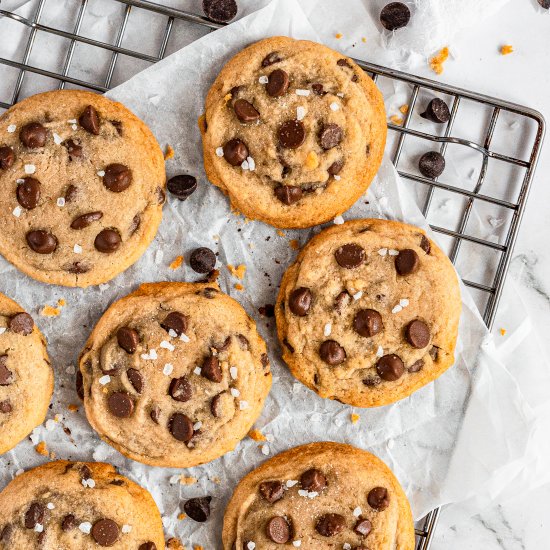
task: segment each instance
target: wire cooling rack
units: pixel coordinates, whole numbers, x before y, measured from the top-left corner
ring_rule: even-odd
[[[400,111],[389,125],[388,149],[399,173],[413,189],[421,209],[434,231],[439,233],[448,254],[473,294],[488,327],[492,326],[510,262],[545,133],[545,120],[539,112],[522,106],[361,61],[356,62],[384,89],[391,85],[403,99]],[[173,31],[178,24],[198,26],[206,33],[222,26],[199,15],[141,0],[74,0],[73,9],[65,11],[62,23],[57,16],[55,23],[44,23],[55,0],[35,0],[31,14],[26,17],[0,9],[0,14],[23,26],[27,34],[26,39],[8,60],[0,50],[0,79],[10,83],[7,97],[0,97],[0,107],[5,110],[29,93],[64,87],[91,89],[98,92],[104,92],[148,65],[157,62],[186,44],[175,38],[183,34]],[[429,179],[419,173],[416,165],[419,153],[435,149],[444,154],[448,167],[440,178]],[[108,17],[110,36],[100,40],[86,29],[87,10],[96,9],[116,4],[119,9]],[[32,58],[40,39],[47,35],[57,37],[61,42],[58,63],[54,68]],[[444,98],[451,108],[448,123],[435,125],[418,116],[433,96]],[[441,509],[435,509],[417,524],[417,550],[429,550]],[[91,80],[85,71],[72,72],[80,48],[88,48],[86,56],[103,60],[101,77]],[[134,41],[128,45],[126,40],[136,12],[156,22],[139,35],[139,45]],[[123,65],[132,67],[129,72],[116,73]],[[152,50],[154,28],[156,51]]]

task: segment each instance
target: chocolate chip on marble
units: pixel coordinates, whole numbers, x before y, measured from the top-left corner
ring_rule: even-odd
[[[412,321],[406,326],[405,331],[405,336],[409,344],[415,348],[420,349],[425,348],[429,344],[430,338],[430,330],[426,323],[417,319]]]
[[[421,236],[420,247],[427,253],[425,254],[430,254],[431,249],[431,245],[429,239],[424,235]]]
[[[270,503],[274,503],[284,497],[284,484],[280,481],[265,481],[260,484],[259,488],[259,492],[263,499]]]
[[[57,238],[50,232],[43,230],[31,230],[26,235],[26,241],[30,248],[35,252],[41,254],[51,254],[56,250],[58,243]]]
[[[88,105],[81,114],[79,118],[79,122],[80,126],[90,133],[95,135],[99,134],[100,121],[98,112],[92,105]]]
[[[169,421],[168,426],[170,432],[174,438],[180,441],[185,442],[189,442],[192,438],[194,434],[193,423],[185,414],[181,413],[174,413],[171,417]]]
[[[354,243],[348,243],[338,248],[334,254],[336,262],[342,267],[348,269],[352,269],[358,267],[365,261],[366,255],[364,249],[360,246]]]
[[[205,360],[202,366],[201,371],[201,375],[211,381],[217,383],[221,382],[223,378],[222,372],[218,358],[214,356],[208,356]]]
[[[268,82],[266,85],[266,91],[269,96],[274,97],[279,97],[283,95],[287,92],[289,85],[289,75],[284,71],[280,69],[277,69],[270,73],[268,78]]]
[[[439,98],[433,98],[429,103],[427,107],[425,112],[420,114],[420,116],[426,119],[436,123],[444,123],[449,121],[450,117],[450,113],[449,109],[447,105],[444,101]]]
[[[4,401],[0,401],[0,413],[5,414],[12,412],[13,408],[9,400],[2,400]],[[0,372],[0,377],[2,376]],[[0,366],[0,370],[1,372],[1,368]],[[0,385],[2,385],[1,382]],[[0,539],[1,541],[1,536]]]
[[[83,376],[81,372],[82,371],[77,371],[76,376],[75,384],[76,390],[78,397],[82,400],[84,400],[84,393]]]
[[[325,537],[331,537],[336,535],[340,533],[345,529],[346,525],[345,519],[342,515],[333,513],[329,513],[324,515],[320,517],[316,524],[315,528],[319,534]]]
[[[308,470],[302,474],[300,480],[302,488],[310,492],[320,492],[325,488],[327,484],[325,475],[319,470],[314,468]]]
[[[76,526],[76,519],[74,515],[72,514],[67,514],[63,519],[61,525],[61,529],[65,532],[69,531],[75,528]]]
[[[177,336],[181,336],[187,330],[188,324],[188,317],[182,313],[177,311],[173,311],[168,314],[160,324],[161,327],[168,332],[173,329]]]
[[[70,139],[63,143],[67,150],[70,160],[72,160],[75,158],[81,158],[83,150],[82,146],[71,139]]]
[[[120,529],[117,523],[112,520],[107,518],[103,518],[95,522],[92,527],[91,534],[96,543],[104,547],[113,546],[119,538],[120,534]]]
[[[388,508],[390,500],[389,494],[386,488],[382,487],[374,487],[368,494],[367,501],[370,507],[378,511],[382,511]]]
[[[14,151],[11,147],[7,146],[2,146],[0,149],[0,169],[5,170],[9,169],[14,163],[15,157]]]
[[[403,249],[405,250],[400,250],[398,254],[395,258],[395,267],[398,274],[402,276],[408,275],[414,272],[418,269],[419,263],[419,258],[417,254],[414,250],[410,249]]]
[[[64,197],[66,203],[70,203],[75,201],[77,199],[78,195],[78,189],[75,185],[71,184],[67,187]]]
[[[94,222],[99,220],[103,217],[103,213],[100,211],[95,211],[93,212],[89,212],[81,215],[75,218],[71,223],[70,227],[75,230],[80,230],[85,228],[89,226]]]
[[[24,125],[21,130],[19,136],[20,140],[24,146],[32,149],[39,148],[43,147],[45,145],[47,136],[47,130],[42,124],[35,122]]]
[[[315,95],[322,96],[326,95],[327,92],[324,90],[324,86],[320,83],[313,83],[311,87]]]
[[[108,398],[107,403],[110,413],[119,418],[127,418],[131,416],[133,412],[134,408],[134,401],[127,393],[123,392],[113,392]]]
[[[190,258],[190,265],[192,269],[196,272],[201,274],[208,273],[215,267],[216,261],[216,257],[213,251],[206,247],[200,247],[192,251]]]
[[[131,368],[127,370],[126,374],[130,383],[137,393],[140,394],[142,393],[144,384],[143,377],[139,371],[135,369]]]
[[[0,386],[7,386],[13,383],[13,374],[7,367],[7,363],[8,355],[0,355]]]
[[[104,186],[109,190],[116,193],[122,192],[128,188],[132,181],[132,171],[125,165],[118,163],[114,163],[107,166],[104,171],[103,182]]]
[[[279,143],[283,148],[290,149],[295,149],[299,147],[305,142],[306,132],[304,124],[300,121],[296,119],[292,119],[286,121],[278,127],[278,139]]]
[[[204,497],[199,497],[190,499],[186,501],[183,507],[186,514],[192,519],[197,522],[205,522],[209,518],[210,514],[210,508],[211,496],[206,496]]]
[[[445,160],[442,154],[436,151],[429,151],[421,156],[419,160],[419,170],[421,174],[428,178],[435,178],[441,175],[445,168]]]
[[[239,139],[235,138],[225,143],[223,147],[223,155],[225,159],[230,165],[235,166],[240,166],[243,162],[249,156],[249,152],[248,148],[244,142]]]
[[[243,99],[239,99],[234,102],[233,107],[235,114],[239,121],[244,123],[253,122],[260,118],[260,114],[256,108],[249,102]]]
[[[365,537],[371,532],[372,528],[372,524],[368,519],[364,518],[360,518],[356,523],[354,527],[354,532],[361,536]]]
[[[327,340],[322,343],[319,349],[319,354],[322,360],[333,367],[342,363],[346,360],[346,353],[344,348],[337,342],[333,340]]]
[[[388,354],[381,357],[376,364],[376,369],[380,378],[386,381],[396,381],[404,374],[405,368],[402,359],[394,354]]]
[[[335,161],[328,167],[327,172],[331,175],[338,175],[342,169],[344,165],[344,163],[343,158],[339,160]]]
[[[351,301],[351,297],[349,293],[345,290],[337,295],[334,301],[334,307],[337,313],[341,314],[345,308],[349,305]]]
[[[133,354],[136,350],[140,340],[139,334],[136,330],[126,326],[118,329],[117,334],[117,342],[119,346],[129,354]]]
[[[289,206],[299,201],[302,197],[303,193],[300,187],[284,185],[280,185],[274,189],[274,193],[278,200],[284,204]]]
[[[210,403],[210,410],[212,414],[215,418],[217,418],[221,417],[223,411],[222,408],[222,397],[223,393],[221,393],[213,397]]]
[[[367,337],[371,337],[379,333],[383,330],[383,324],[381,315],[378,311],[371,309],[361,309],[356,314],[353,321],[353,327],[356,332],[362,336]]]
[[[262,67],[266,67],[282,61],[282,59],[279,53],[275,51],[276,52],[270,52],[262,61],[261,65]]]
[[[218,23],[227,23],[237,16],[238,8],[236,0],[203,0],[203,13],[210,19]]]
[[[34,529],[37,524],[43,524],[46,508],[42,503],[37,502],[33,502],[27,510],[25,514],[24,520],[24,524],[27,529]]]
[[[169,395],[175,400],[181,402],[185,402],[192,398],[193,392],[192,387],[187,378],[184,376],[179,378],[172,378],[169,388]]]
[[[275,516],[270,519],[267,523],[265,529],[266,534],[269,539],[277,544],[284,544],[288,542],[290,538],[290,527],[287,520],[281,516]]]
[[[178,199],[181,201],[185,201],[197,188],[197,180],[194,176],[186,174],[181,174],[172,177],[168,180],[167,185],[168,191]]]
[[[33,318],[26,312],[22,312],[15,315],[9,320],[8,327],[11,331],[25,336],[30,334],[33,332],[34,324]]]
[[[147,541],[139,546],[138,550],[157,550],[157,547],[155,543],[151,541]]]
[[[312,295],[311,291],[307,288],[303,287],[298,288],[293,290],[289,298],[289,308],[291,312],[298,316],[302,317],[307,315],[310,309],[312,302]]]
[[[329,150],[335,147],[340,144],[343,138],[343,132],[342,128],[338,125],[333,123],[324,124],[319,134],[319,142],[321,146],[324,150]]]
[[[393,31],[406,26],[409,22],[411,14],[409,8],[401,2],[392,2],[388,4],[381,10],[380,17],[381,24],[388,30]]]
[[[416,361],[410,366],[407,369],[409,373],[415,373],[419,372],[423,369],[424,365],[424,359],[420,359]]]
[[[159,406],[158,405],[154,405],[151,410],[150,412],[150,416],[151,420],[157,424],[159,423],[159,421],[161,410]]]

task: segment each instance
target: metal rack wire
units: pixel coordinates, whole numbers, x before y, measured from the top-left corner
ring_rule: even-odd
[[[388,79],[406,86],[409,91],[407,112],[401,125],[389,123],[390,134],[395,133],[393,161],[399,173],[405,180],[425,187],[425,194],[420,206],[426,218],[430,221],[434,196],[439,190],[464,199],[454,228],[431,224],[433,230],[450,238],[449,257],[456,263],[465,242],[478,246],[483,256],[485,251],[498,253],[490,282],[463,279],[464,283],[485,297],[480,308],[488,328],[492,326],[510,262],[545,133],[545,121],[541,114],[526,107],[365,62],[356,61],[375,80]],[[116,67],[124,57],[152,64],[164,58],[167,54],[175,23],[181,21],[202,26],[207,30],[214,30],[222,26],[199,15],[168,7],[144,0],[108,0],[122,5],[123,11],[113,44],[91,38],[83,32],[86,10],[95,0],[81,0],[72,18],[72,31],[65,30],[60,26],[50,26],[41,22],[47,10],[47,0],[37,0],[32,16],[26,17],[0,9],[0,14],[13,20],[28,28],[28,35],[19,60],[0,57],[0,77],[3,66],[18,70],[9,98],[0,98],[0,107],[6,109],[18,101],[26,78],[48,77],[48,89],[70,86],[104,92],[112,87]],[[481,156],[481,166],[477,180],[470,186],[447,183],[445,174],[440,178],[430,179],[401,166],[405,154],[407,137],[439,145],[439,151],[445,156],[449,145],[459,145]],[[166,19],[157,54],[153,55],[122,46],[132,10],[142,10]],[[497,123],[504,113],[530,122],[534,127],[524,148],[527,152],[523,158],[498,152],[492,148]],[[439,134],[415,127],[413,114],[422,94],[442,94],[449,98],[451,117]],[[76,47],[81,44],[97,48],[111,55],[102,82],[91,82],[70,75]],[[468,229],[472,214],[478,201],[510,212],[505,226],[501,231],[503,237],[496,242],[476,235]],[[66,39],[67,45],[61,71],[56,71],[29,64],[38,33],[44,33]],[[452,134],[463,102],[470,102],[476,107],[490,110],[483,138],[478,142]],[[489,191],[484,192],[490,160],[519,168],[524,174],[504,182],[507,189],[517,185],[517,190],[513,199],[500,197]],[[429,550],[441,509],[436,509],[428,514],[417,526],[417,550]]]

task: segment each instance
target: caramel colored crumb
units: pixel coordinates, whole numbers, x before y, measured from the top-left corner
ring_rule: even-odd
[[[266,437],[262,434],[262,432],[256,429],[251,429],[248,434],[248,436],[252,439],[257,442],[262,441],[266,441]]]
[[[206,133],[207,126],[206,123],[206,118],[204,114],[203,114],[199,116],[197,123],[201,133]]]
[[[298,240],[294,239],[292,239],[289,244],[290,244],[290,246],[293,250],[297,250],[300,248],[300,244]]]
[[[182,513],[181,513],[176,517],[178,517],[178,521],[179,519],[180,521],[186,518],[187,517],[186,514]]]
[[[362,37],[361,40],[363,43],[366,43],[367,41],[366,37]]]
[[[234,286],[235,289],[239,291],[243,291],[244,290],[244,286],[242,284],[238,283],[237,282]]]
[[[403,104],[399,109],[399,111],[403,114],[407,114],[409,110],[409,105],[407,104]]]
[[[241,280],[243,279],[246,271],[246,266],[243,264],[241,264],[236,267],[231,264],[228,264],[227,267],[232,276],[236,277]]]
[[[79,409],[78,405],[74,404],[69,404],[67,408],[68,408],[69,411],[73,412],[77,412]]]
[[[393,115],[390,117],[390,121],[394,124],[399,126],[403,124],[403,118],[398,116],[399,115]]]
[[[39,454],[43,456],[49,456],[49,452],[46,443],[43,441],[38,443],[35,447],[35,451]]]
[[[172,159],[174,156],[174,149],[169,145],[167,145],[166,148],[164,155],[164,159],[167,160]]]
[[[511,54],[514,50],[512,45],[502,45],[500,48],[500,52],[502,55],[506,55]]]
[[[281,237],[285,237],[285,233],[282,230],[278,229],[277,231],[277,235],[279,235]]]
[[[166,548],[169,550],[185,550],[185,548],[179,539],[173,538],[171,538],[166,541]]]
[[[195,545],[194,548],[194,550],[203,550],[203,547],[199,545]]]
[[[448,59],[449,55],[449,51],[448,47],[444,47],[440,52],[429,60],[429,65],[433,71],[437,74],[441,74],[443,71],[443,66],[444,62]]]
[[[336,33],[335,36],[336,39],[341,39],[343,36],[343,34],[341,33]]]
[[[211,481],[217,484],[220,484],[221,483],[221,479],[218,477],[213,477]]]
[[[319,165],[319,158],[317,154],[313,151],[310,151],[307,156],[305,160],[305,164],[306,168],[311,169],[316,169]]]
[[[57,303],[58,307],[63,307],[67,304],[66,303],[65,299],[61,298],[60,298]]]
[[[184,257],[180,255],[181,256],[177,256],[169,265],[170,269],[174,270],[179,268],[182,264],[184,259]]]
[[[503,336],[506,334],[506,331],[507,333],[506,329],[502,328],[499,331],[502,337]]]
[[[231,93],[227,93],[224,97],[224,99],[223,97],[225,103],[227,103],[232,99],[232,95]]]
[[[47,317],[55,317],[59,315],[61,311],[57,308],[47,305],[41,309],[40,314],[41,315]]]
[[[353,412],[350,416],[350,419],[353,424],[355,424],[359,421],[360,417],[358,414],[354,413]]]

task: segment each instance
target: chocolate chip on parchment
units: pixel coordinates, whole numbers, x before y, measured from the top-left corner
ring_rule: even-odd
[[[337,342],[333,340],[327,340],[322,343],[319,349],[319,354],[322,360],[331,366],[335,366],[340,364],[346,360],[346,353],[344,348]]]
[[[354,527],[354,532],[361,536],[365,537],[371,532],[372,528],[372,524],[369,520],[365,518],[360,518],[356,523]]]
[[[299,147],[304,143],[306,134],[304,125],[301,121],[294,119],[285,121],[278,129],[278,141],[281,146],[288,149],[295,149]]]
[[[104,171],[103,182],[104,186],[109,190],[116,193],[119,193],[127,189],[130,185],[132,181],[132,171],[125,165],[119,163],[115,163],[107,166]]]
[[[282,59],[279,53],[277,52],[271,52],[263,59],[261,65],[262,67],[266,67],[282,61]]]
[[[222,381],[223,377],[222,372],[218,358],[214,356],[208,356],[205,360],[202,366],[201,371],[201,375],[211,381],[218,383]]]
[[[113,229],[104,229],[95,237],[94,244],[95,248],[100,252],[105,253],[112,253],[116,251],[119,247],[122,241],[121,237],[118,231]]]
[[[32,149],[37,148],[43,147],[45,145],[47,136],[47,130],[42,124],[35,122],[24,125],[21,130],[19,136],[20,140],[24,146]]]
[[[436,123],[444,123],[449,121],[450,117],[450,112],[448,107],[446,103],[442,100],[438,98],[433,98],[429,103],[427,107],[425,112],[420,114],[420,116],[426,119]]]
[[[324,515],[320,517],[316,524],[315,528],[319,534],[325,537],[331,537],[341,532],[345,529],[346,525],[345,519],[342,515],[333,513],[329,513]]]
[[[181,201],[185,201],[197,188],[197,179],[193,176],[187,174],[175,175],[167,181],[167,188],[169,192]]]
[[[14,163],[15,157],[14,151],[11,147],[7,146],[2,146],[0,149],[0,169],[5,170],[9,169]]]
[[[134,408],[134,402],[128,394],[124,392],[114,392],[108,397],[107,404],[110,412],[115,416],[119,418],[127,418],[131,416],[133,412]]]
[[[424,359],[420,359],[416,361],[410,366],[407,369],[409,373],[416,373],[421,371],[424,366]]]
[[[343,158],[339,160],[335,161],[328,167],[327,172],[331,175],[338,175],[342,169],[344,165],[344,163]]]
[[[180,441],[185,442],[190,441],[194,434],[193,423],[185,414],[181,413],[174,413],[171,417],[169,421],[168,427],[170,432],[174,438]]]
[[[360,246],[354,243],[348,243],[338,248],[334,254],[336,262],[343,268],[350,269],[358,267],[365,261],[366,255],[364,249]]]
[[[133,354],[136,350],[140,340],[139,334],[136,330],[126,326],[118,329],[117,334],[117,342],[119,346],[129,354]]]
[[[2,400],[4,401],[0,401],[0,413],[5,414],[6,414],[10,413],[13,409],[13,408],[9,400]],[[0,379],[2,375],[0,373]],[[1,372],[1,368],[0,366],[0,370]],[[2,385],[1,382],[0,385]]]
[[[406,326],[405,331],[405,336],[409,344],[415,348],[420,349],[425,348],[429,344],[430,338],[430,330],[426,323],[417,319],[412,321]]]
[[[63,519],[61,525],[61,529],[65,532],[69,531],[75,528],[76,526],[76,519],[74,515],[72,514],[67,514]]]
[[[259,486],[259,492],[263,499],[270,503],[274,503],[284,497],[284,484],[280,481],[264,481]]]
[[[161,327],[168,332],[173,329],[177,336],[181,336],[187,330],[188,322],[188,317],[182,313],[177,311],[172,311],[174,312],[169,313],[165,318],[160,324]]]
[[[266,91],[269,96],[274,97],[279,97],[283,95],[287,92],[289,85],[289,75],[285,71],[280,69],[277,69],[271,72],[268,78],[268,82],[266,85]]]
[[[186,514],[192,519],[197,522],[205,522],[209,518],[210,514],[210,508],[211,496],[206,496],[204,497],[199,497],[190,499],[186,501],[183,507]]]
[[[374,487],[368,494],[367,501],[370,507],[378,511],[382,511],[388,508],[390,500],[389,494],[386,488],[380,487]]]
[[[303,317],[307,315],[311,306],[312,300],[312,294],[309,289],[304,287],[299,287],[301,288],[294,289],[290,295],[289,300],[289,308],[293,314]]]
[[[103,518],[95,522],[92,527],[91,534],[96,543],[104,547],[112,546],[116,543],[120,535],[120,529],[117,523],[112,520],[107,518]]]
[[[239,99],[234,102],[233,107],[235,114],[239,121],[244,123],[253,122],[260,118],[260,114],[254,106],[249,102],[243,99]]]
[[[92,106],[88,105],[81,114],[79,118],[79,122],[80,126],[86,130],[87,132],[95,135],[99,135],[99,130],[100,124],[99,115],[96,109]]]
[[[75,218],[71,223],[70,227],[75,230],[80,230],[86,228],[94,222],[99,220],[103,217],[103,213],[100,211],[95,211],[93,212],[89,212],[81,215]]]
[[[32,333],[34,327],[34,323],[33,319],[29,314],[25,312],[21,312],[13,316],[9,321],[8,328],[12,331],[16,333],[24,335],[28,335]]]
[[[294,186],[284,185],[280,185],[274,189],[274,193],[278,200],[284,204],[289,206],[299,201],[302,197],[303,193],[300,187]]]
[[[240,166],[243,162],[249,156],[249,152],[248,148],[245,143],[239,139],[235,138],[228,141],[223,147],[223,155],[225,159],[230,165],[235,166]]]
[[[399,251],[398,255],[395,258],[395,268],[398,274],[403,276],[408,275],[416,271],[419,265],[419,258],[417,254],[414,250],[410,249],[404,249]]]
[[[321,146],[324,150],[329,150],[339,145],[343,138],[343,132],[342,128],[338,125],[333,123],[324,124],[319,134],[319,142]]]
[[[131,368],[127,370],[126,374],[130,383],[137,393],[140,394],[142,393],[144,384],[143,377],[139,371],[135,369]]]
[[[190,265],[192,269],[196,272],[201,274],[208,273],[215,267],[216,261],[216,257],[213,251],[206,247],[200,247],[192,251],[190,258]]]
[[[172,378],[169,388],[169,395],[175,400],[181,402],[185,402],[192,398],[193,392],[192,387],[187,378],[184,376],[179,378]]]
[[[269,539],[274,542],[278,544],[284,544],[288,542],[290,538],[290,527],[287,520],[281,516],[275,516],[270,519],[267,523],[265,529],[266,534]]]
[[[34,529],[37,524],[43,524],[46,508],[42,503],[37,502],[33,502],[26,512],[24,519],[24,524],[27,529]]]
[[[434,151],[429,151],[421,156],[419,160],[419,170],[421,174],[428,178],[435,178],[441,175],[445,168],[445,160],[443,156],[440,152]]]
[[[396,354],[388,354],[381,357],[376,364],[376,370],[381,379],[388,381],[396,381],[404,374],[405,368],[402,360]]]
[[[83,150],[82,146],[71,139],[70,139],[63,143],[63,144],[67,149],[68,154],[71,161],[72,159],[82,157]]]
[[[430,254],[431,249],[431,245],[429,239],[424,235],[421,236],[420,247],[427,253],[425,254]]]
[[[356,332],[362,336],[367,337],[371,337],[379,333],[383,330],[383,324],[381,315],[378,311],[371,309],[361,309],[356,314],[353,321],[353,327]]]
[[[8,355],[0,355],[0,386],[6,386],[10,385],[13,381],[13,374],[7,367],[7,363]]]
[[[203,11],[206,16],[213,21],[219,23],[227,23],[237,16],[238,8],[236,0],[203,0]]]
[[[388,30],[393,31],[406,26],[409,22],[411,14],[409,8],[404,4],[400,2],[392,2],[388,4],[381,10],[380,17],[381,24]]]
[[[323,490],[327,485],[326,478],[322,472],[317,469],[313,468],[308,470],[302,474],[300,480],[302,488],[308,491],[313,492],[319,492]]]
[[[51,254],[56,250],[58,243],[57,238],[49,232],[44,230],[31,230],[26,235],[26,241],[30,248],[35,252],[41,254]]]

